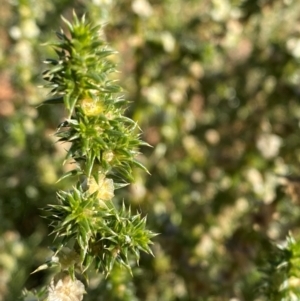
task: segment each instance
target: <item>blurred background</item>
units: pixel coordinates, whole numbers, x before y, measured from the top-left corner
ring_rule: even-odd
[[[154,147],[142,149],[140,159],[150,171],[150,176],[139,170],[135,170],[135,182],[128,189],[118,190],[117,199],[131,203],[132,209],[148,216],[148,229],[161,234],[154,239],[153,251],[156,258],[144,255],[139,266],[133,268],[133,278],[124,270],[116,267],[108,279],[96,274],[92,275],[87,297],[83,300],[146,301],[216,301],[227,300],[236,301],[265,300],[259,289],[263,280],[262,266],[272,255],[273,245],[284,240],[289,231],[299,239],[300,209],[299,205],[300,113],[300,2],[295,0],[19,0],[0,0],[0,290],[0,301],[16,300],[23,288],[37,292],[51,280],[52,270],[29,275],[51,255],[52,237],[40,209],[56,200],[55,194],[58,189],[69,189],[72,180],[55,183],[67,167],[62,167],[65,151],[64,146],[56,143],[53,133],[66,114],[61,106],[36,106],[47,97],[47,92],[37,87],[43,84],[41,74],[45,67],[42,63],[43,59],[56,56],[52,49],[42,44],[55,40],[55,32],[63,26],[60,15],[71,20],[73,8],[79,15],[87,12],[87,17],[95,23],[106,23],[105,36],[108,42],[119,54],[114,58],[120,71],[117,75],[125,95],[131,102],[127,115],[138,122],[143,132],[143,139]],[[25,300],[39,300],[32,295]]]

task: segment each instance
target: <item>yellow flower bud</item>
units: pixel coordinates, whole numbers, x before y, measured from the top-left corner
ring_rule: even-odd
[[[114,155],[113,151],[109,150],[110,151],[105,151],[103,154],[103,159],[108,162],[110,162],[114,159]]]
[[[114,197],[114,184],[112,179],[106,178],[104,174],[100,174],[102,175],[99,175],[98,184],[93,176],[88,179],[88,190],[91,195],[97,191],[98,191],[97,196],[100,199],[105,201],[110,200]]]
[[[98,101],[94,100],[91,98],[85,98],[80,101],[80,105],[85,115],[90,116],[96,116],[103,112],[103,105]]]
[[[66,273],[58,273],[60,274],[56,275],[54,279],[53,278],[50,285],[48,288],[48,301],[81,301],[83,298],[83,294],[86,294],[84,284],[80,281],[76,279],[73,281],[71,277]]]

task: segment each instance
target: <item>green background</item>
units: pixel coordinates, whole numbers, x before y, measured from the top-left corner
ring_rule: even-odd
[[[120,71],[116,76],[131,104],[127,112],[139,125],[143,132],[142,138],[154,147],[142,149],[139,158],[149,169],[151,176],[139,170],[135,170],[135,182],[126,190],[116,192],[118,201],[124,199],[133,209],[148,216],[148,229],[161,234],[154,239],[153,251],[156,257],[143,256],[139,267],[133,267],[133,279],[125,270],[116,268],[107,280],[101,275],[91,274],[90,286],[84,300],[138,300],[149,301],[206,300],[210,301],[229,300],[235,301],[266,300],[260,292],[264,275],[261,270],[272,257],[273,246],[283,241],[290,230],[298,239],[300,218],[299,201],[300,187],[298,183],[300,150],[299,120],[300,116],[299,96],[300,64],[300,2],[296,0],[119,0],[72,1],[68,0],[2,0],[0,11],[0,295],[0,301],[16,300],[23,288],[37,291],[51,280],[52,270],[28,276],[51,255],[52,237],[40,209],[49,203],[54,203],[56,190],[69,188],[72,181],[55,182],[70,167],[62,165],[66,147],[55,142],[54,131],[65,115],[63,108],[50,106],[37,107],[47,96],[47,92],[37,87],[43,84],[41,74],[45,68],[41,61],[55,55],[51,49],[43,44],[56,38],[54,32],[63,26],[60,15],[71,20],[73,8],[79,16],[87,12],[87,18],[96,23],[106,23],[105,39],[119,54],[114,58]],[[278,175],[296,176],[288,179]]]

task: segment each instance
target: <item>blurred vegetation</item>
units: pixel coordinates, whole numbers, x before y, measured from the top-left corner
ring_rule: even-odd
[[[151,177],[136,169],[136,182],[116,197],[131,203],[132,209],[148,216],[148,228],[160,234],[155,240],[153,250],[155,257],[144,255],[139,266],[134,268],[132,278],[125,270],[116,268],[107,280],[101,275],[92,275],[88,295],[83,299],[92,301],[113,300],[177,301],[182,300],[201,301],[242,300],[300,300],[299,285],[300,281],[299,264],[300,184],[299,180],[300,138],[299,120],[300,116],[299,90],[300,70],[300,2],[296,0],[98,0],[89,1],[52,0],[5,0],[1,2],[0,19],[0,165],[0,301],[16,300],[23,288],[37,292],[50,281],[51,271],[29,275],[53,253],[46,247],[52,243],[46,221],[40,217],[40,208],[55,201],[55,192],[60,188],[68,186],[67,182],[55,183],[63,171],[61,165],[65,155],[64,145],[55,143],[53,132],[65,113],[62,108],[36,107],[46,96],[45,91],[36,87],[42,84],[42,61],[52,55],[50,48],[40,45],[53,38],[53,32],[63,25],[59,16],[71,17],[73,8],[79,15],[85,13],[96,23],[106,23],[106,38],[112,47],[118,51],[119,81],[131,103],[128,115],[138,122],[143,131],[143,139],[154,147],[142,149],[140,159],[149,169]],[[27,300],[36,300],[28,294]]]

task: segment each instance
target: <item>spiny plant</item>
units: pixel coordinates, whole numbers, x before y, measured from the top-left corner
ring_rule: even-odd
[[[64,300],[58,298],[59,291],[66,290],[74,296],[74,300],[81,300],[84,292],[84,285],[75,278],[75,272],[79,272],[87,277],[87,269],[93,267],[107,276],[115,264],[119,264],[131,271],[131,259],[139,260],[141,251],[152,254],[150,246],[154,233],[146,229],[146,217],[133,213],[123,204],[119,205],[113,201],[114,190],[124,187],[133,180],[132,169],[138,167],[148,171],[136,158],[140,145],[149,145],[140,139],[140,130],[136,123],[124,114],[129,103],[120,95],[121,87],[110,77],[116,70],[116,65],[107,58],[114,53],[101,36],[102,26],[94,25],[87,21],[84,16],[79,19],[74,12],[72,22],[62,18],[68,29],[68,34],[63,31],[57,32],[58,41],[50,44],[57,54],[57,58],[44,60],[50,67],[42,74],[47,83],[44,88],[50,88],[50,97],[42,104],[63,104],[69,113],[64,121],[58,125],[56,134],[58,141],[69,145],[65,162],[74,162],[74,169],[62,176],[60,180],[69,177],[75,177],[77,181],[68,191],[58,191],[57,196],[57,203],[48,205],[45,210],[55,237],[55,252],[51,259],[41,266],[36,271],[55,265],[62,269],[54,278],[49,288],[49,300]]]
[[[287,301],[300,300],[300,290],[299,286],[300,282],[300,272],[299,268],[300,262],[300,245],[299,241],[295,240],[291,233],[282,244],[274,246],[270,257],[263,264],[260,268],[262,275],[258,289],[258,295],[265,297],[265,300],[280,301]]]

